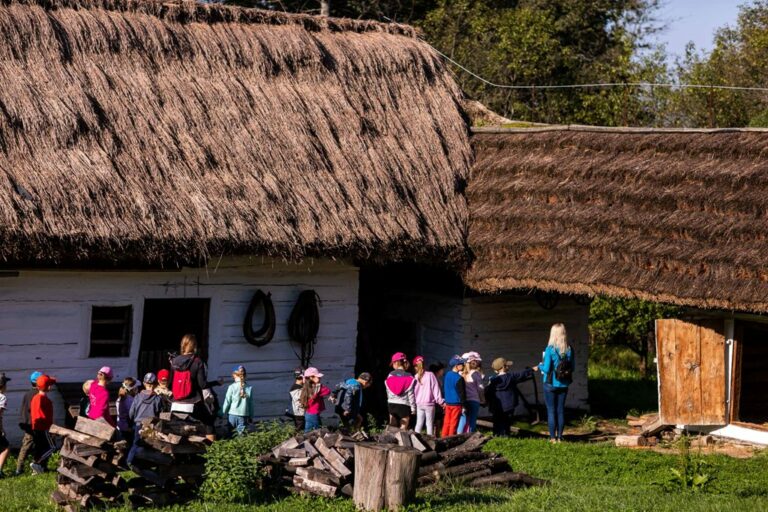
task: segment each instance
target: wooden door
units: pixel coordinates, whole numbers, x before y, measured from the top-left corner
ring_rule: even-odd
[[[656,334],[659,388],[659,407],[661,420],[666,424],[701,425],[726,425],[726,350],[723,320],[686,321],[673,319],[656,320]]]

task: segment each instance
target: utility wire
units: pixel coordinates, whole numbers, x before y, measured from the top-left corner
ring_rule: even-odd
[[[759,87],[716,85],[688,84],[662,83],[640,82],[620,82],[573,84],[553,85],[520,85],[498,84],[494,83],[475,73],[450,57],[441,52],[433,46],[430,45],[439,55],[460,69],[473,77],[490,86],[496,88],[516,90],[527,90],[538,89],[542,90],[563,89],[596,88],[631,87],[638,87],[680,89],[712,89],[745,91],[764,92],[768,92],[768,87]]]

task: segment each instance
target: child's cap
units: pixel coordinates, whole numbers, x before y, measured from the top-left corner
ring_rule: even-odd
[[[482,360],[478,352],[472,351],[466,353],[461,356],[466,362],[470,362],[474,361],[481,362]]]
[[[401,352],[396,352],[398,353],[393,354],[390,364],[394,364],[396,362],[403,361],[407,360],[407,357],[405,353]]]
[[[158,380],[156,375],[151,372],[149,372],[144,375],[143,380],[144,383],[152,384],[156,384]]]
[[[232,373],[246,373],[246,370],[244,366],[242,365],[238,365],[234,367],[233,366]]]
[[[98,373],[101,373],[105,375],[108,379],[112,379],[113,375],[111,367],[107,366],[102,366],[104,367],[101,367]]]
[[[303,369],[299,368],[296,368],[293,373],[294,375],[294,379],[304,378],[303,377],[303,373],[304,373]]]
[[[424,362],[424,357],[422,356],[416,356],[413,360],[413,364],[416,365]]]
[[[359,375],[358,379],[366,382],[370,382],[372,379],[372,378],[371,374],[367,372],[364,372]]]
[[[43,374],[38,378],[36,383],[39,390],[47,390],[51,385],[56,383],[56,379],[47,375]]]
[[[162,369],[158,372],[157,377],[159,381],[170,379],[169,378],[170,374],[169,370],[165,369]]]
[[[7,382],[11,380],[11,378],[7,377],[6,377],[5,373],[1,373],[3,374],[0,374],[0,386],[4,386],[8,383]]]
[[[42,372],[38,371],[35,371],[30,374],[30,380],[31,384],[36,385],[38,377],[39,378],[42,374],[43,376]]]
[[[457,355],[456,355],[451,358],[449,362],[449,366],[452,367],[465,364],[466,362],[464,359]]]
[[[136,388],[136,386],[139,384],[135,381],[135,379],[133,383],[123,381],[125,382],[122,383],[122,387],[128,391],[130,392],[131,391]]]
[[[307,378],[314,377],[322,378],[324,375],[317,368],[311,367],[304,371],[303,377]]]
[[[495,358],[491,365],[492,369],[496,371],[499,371],[506,367],[508,363],[506,359],[502,357]]]

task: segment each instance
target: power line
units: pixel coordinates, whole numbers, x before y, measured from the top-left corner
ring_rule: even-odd
[[[594,88],[633,87],[661,88],[678,89],[712,89],[746,91],[763,92],[768,92],[768,87],[759,87],[716,85],[688,84],[663,83],[641,82],[619,82],[597,83],[573,84],[551,85],[519,85],[497,84],[475,73],[450,57],[441,52],[434,46],[430,45],[439,55],[460,69],[473,77],[490,86],[495,88],[517,90],[528,90],[537,89],[542,90],[565,89]]]

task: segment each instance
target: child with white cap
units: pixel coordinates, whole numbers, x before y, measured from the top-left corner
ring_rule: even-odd
[[[475,432],[477,429],[477,421],[480,407],[485,403],[483,376],[481,372],[481,364],[482,360],[478,352],[470,351],[461,356],[466,362],[463,375],[466,385],[466,401],[464,410],[458,426],[458,433],[469,432]]]

